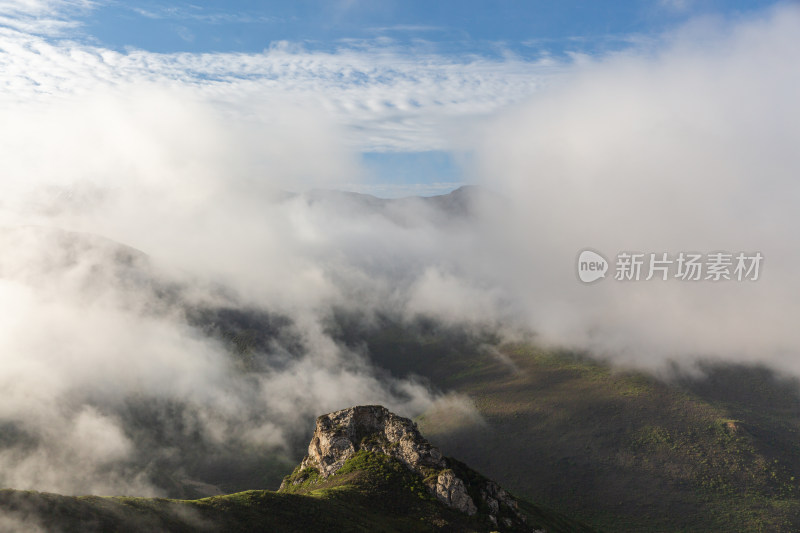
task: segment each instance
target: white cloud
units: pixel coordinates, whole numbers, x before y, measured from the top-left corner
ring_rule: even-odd
[[[255,106],[264,108],[272,100],[299,100],[321,108],[346,128],[346,138],[351,146],[370,151],[392,150],[411,151],[448,148],[450,132],[458,129],[465,118],[484,116],[511,103],[517,102],[535,92],[564,67],[548,60],[535,63],[516,60],[499,61],[482,58],[462,60],[387,47],[365,50],[345,48],[335,52],[317,52],[278,45],[262,53],[160,54],[137,50],[122,53],[72,42],[52,41],[15,31],[0,31],[0,105],[12,106],[22,102],[56,98],[142,83],[182,86],[227,106],[231,111],[246,115]]]
[[[398,276],[385,273],[398,260],[415,262],[438,245],[419,241],[419,231],[375,215],[353,216],[363,208],[356,202],[314,203],[301,197],[276,202],[276,190],[351,178],[356,168],[336,126],[323,115],[287,102],[261,116],[255,107],[251,117],[232,116],[191,89],[148,85],[31,101],[2,109],[0,174],[5,178],[0,204],[0,360],[0,384],[5,392],[0,422],[22,440],[0,448],[0,484],[70,493],[163,494],[164,486],[154,479],[152,464],[171,464],[178,476],[188,460],[176,458],[175,440],[159,441],[156,425],[178,425],[170,435],[224,454],[239,446],[257,451],[285,449],[317,414],[361,403],[379,403],[411,416],[434,405],[438,396],[416,380],[382,377],[360,354],[336,342],[325,327],[331,306],[338,303],[357,309],[389,300]],[[207,338],[150,283],[178,283],[181,300],[189,305],[224,305],[266,311],[290,318],[291,343],[278,340],[259,350],[260,368],[243,374],[221,341]],[[57,227],[104,235],[149,252],[152,263],[132,250],[134,269],[120,268],[117,244],[95,236],[63,234]],[[387,235],[382,257],[371,258],[378,235]],[[136,422],[136,409],[150,410],[144,430]]]
[[[800,135],[800,107],[794,91],[800,82],[800,9],[786,6],[745,22],[696,21],[672,35],[667,48],[655,53],[630,51],[580,65],[562,84],[501,115],[477,143],[479,174],[488,185],[504,190],[517,207],[509,210],[507,243],[493,252],[507,261],[503,276],[514,280],[532,325],[545,337],[595,349],[635,364],[659,366],[667,357],[686,358],[709,354],[774,363],[797,374],[800,342],[794,320],[800,313],[798,303],[785,295],[800,291],[794,269],[800,260],[792,231],[800,225],[796,208],[800,160],[795,144]],[[622,283],[606,280],[587,288],[576,281],[574,267],[577,252],[591,246],[612,257],[621,251],[660,252],[700,251],[761,252],[765,258],[763,277],[755,283]]]
[[[693,0],[659,0],[659,5],[667,9],[677,12],[684,12],[688,10],[692,7]]]
[[[216,12],[197,5],[191,5],[186,7],[174,6],[151,6],[147,9],[136,6],[125,6],[138,14],[149,19],[163,19],[179,21],[195,21],[212,24],[247,23],[275,23],[282,22],[281,18],[262,15],[254,15],[243,11],[231,12]]]
[[[96,6],[96,2],[92,0],[0,0],[0,28],[5,27],[31,34],[51,36],[59,36],[81,25],[74,19],[77,14],[84,13]]]

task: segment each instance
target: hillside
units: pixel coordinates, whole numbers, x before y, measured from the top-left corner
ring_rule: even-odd
[[[608,531],[800,531],[800,389],[797,382],[765,367],[704,362],[695,373],[676,372],[663,381],[646,374],[615,369],[590,355],[538,346],[534,341],[508,344],[493,329],[447,325],[430,319],[394,315],[373,306],[359,312],[334,308],[319,318],[338,355],[326,361],[317,358],[317,345],[309,342],[303,322],[274,308],[244,305],[215,285],[203,298],[194,298],[194,281],[167,277],[140,251],[91,235],[32,227],[0,231],[0,237],[17,253],[6,255],[0,273],[26,289],[74,303],[74,313],[55,314],[49,323],[36,316],[30,339],[48,338],[39,331],[64,331],[65,315],[77,318],[69,323],[76,330],[52,347],[61,362],[72,343],[95,354],[73,386],[42,403],[41,384],[53,368],[61,372],[50,377],[75,378],[71,370],[83,357],[73,357],[72,364],[54,365],[47,350],[39,354],[41,365],[7,365],[8,382],[27,385],[16,390],[16,408],[9,407],[0,425],[0,450],[6,460],[4,486],[66,493],[165,495],[174,500],[72,498],[27,492],[5,492],[6,509],[18,507],[23,514],[44,506],[51,518],[61,511],[101,522],[143,512],[156,521],[174,516],[173,510],[200,509],[212,523],[232,508],[234,516],[262,513],[264,516],[293,509],[291,503],[280,503],[280,511],[269,510],[281,494],[262,491],[276,488],[307,451],[307,430],[318,413],[358,402],[383,403],[362,396],[360,391],[385,391],[385,397],[401,403],[408,390],[425,390],[426,400],[445,399],[416,420],[425,435],[446,454],[458,458],[521,498]],[[336,505],[326,501],[340,494],[360,519],[382,516],[354,503],[378,486],[370,475],[354,474],[352,483],[343,483],[343,476],[298,491],[292,496],[314,497],[313,505],[335,505],[325,516],[335,517]],[[189,341],[183,365],[172,368],[173,359],[142,343],[167,325]],[[87,303],[119,313],[119,329],[104,330],[97,316],[86,317]],[[109,434],[125,444],[121,456],[104,457],[102,444]],[[347,403],[335,398],[353,379],[366,385]],[[85,488],[85,479],[103,488],[107,479],[125,486],[131,481],[144,481],[130,489]],[[477,410],[474,413],[447,401],[451,392],[468,398]],[[13,478],[26,459],[44,462],[30,481],[30,468]],[[118,341],[133,325],[147,325],[126,342]],[[187,376],[195,380],[190,389],[172,386]],[[248,501],[266,502],[263,508],[242,507]],[[322,378],[311,382],[305,380],[322,368]],[[306,401],[315,386],[325,393]]]
[[[573,520],[512,497],[495,484],[458,461],[444,457],[420,435],[411,421],[397,416],[378,406],[349,408],[320,418],[309,451],[324,449],[324,455],[311,455],[286,478],[279,491],[254,490],[196,500],[90,496],[74,497],[30,491],[0,490],[0,528],[7,530],[77,532],[109,531],[228,532],[294,532],[317,531],[356,532],[481,531],[571,533],[591,533],[591,529]],[[426,478],[418,468],[430,469]]]
[[[396,374],[419,373],[436,387],[468,394],[481,416],[479,421],[457,409],[426,413],[419,420],[420,427],[443,451],[459,457],[524,498],[545,504],[608,531],[796,531],[800,526],[800,500],[798,496],[800,473],[798,388],[795,380],[782,379],[765,367],[705,364],[704,373],[695,376],[679,374],[667,382],[640,373],[617,371],[583,354],[538,348],[533,344],[498,344],[498,338],[425,323],[405,327],[387,320],[380,328],[358,331],[376,362]]]

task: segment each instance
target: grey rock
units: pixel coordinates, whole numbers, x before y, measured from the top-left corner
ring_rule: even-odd
[[[448,469],[441,472],[437,478],[434,491],[437,498],[447,505],[471,516],[477,513],[477,509],[471,497],[469,496],[463,481],[455,475],[453,471]]]
[[[351,457],[360,449],[381,453],[396,458],[411,470],[422,475],[425,469],[441,469],[447,466],[440,451],[425,440],[418,431],[416,424],[409,419],[397,416],[381,406],[358,406],[321,416],[317,419],[316,428],[308,449],[308,455],[301,465],[302,469],[312,465],[318,469],[322,477],[326,478],[336,472]]]
[[[460,463],[444,457],[439,449],[429,443],[420,433],[415,423],[407,418],[401,417],[378,405],[367,405],[348,408],[318,417],[315,430],[308,448],[308,454],[301,463],[300,469],[314,468],[323,480],[335,474],[345,462],[361,450],[384,454],[398,460],[412,472],[420,476],[432,495],[449,507],[471,516],[482,510],[491,524],[501,524],[513,530],[527,530],[525,516],[519,511],[517,501],[497,484],[476,474]],[[464,473],[468,478],[461,477],[459,472]]]

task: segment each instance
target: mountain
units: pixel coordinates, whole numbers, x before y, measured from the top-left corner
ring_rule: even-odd
[[[400,473],[406,487],[421,500],[438,501],[448,507],[472,518],[474,530],[527,531],[547,531],[543,524],[536,523],[520,509],[520,503],[499,486],[456,460],[442,456],[441,452],[421,436],[416,425],[411,420],[397,416],[381,406],[359,406],[322,416],[317,419],[315,432],[306,456],[299,467],[282,483],[280,491],[302,492],[318,490],[338,474],[343,474],[363,468],[379,471],[389,469]],[[340,486],[340,480],[335,478],[333,486]],[[569,530],[581,530],[577,524]],[[370,498],[379,492],[370,491]]]
[[[438,389],[467,394],[478,413],[465,412],[457,406],[427,412],[416,420],[429,439],[446,453],[457,456],[518,495],[574,517],[603,530],[619,532],[736,531],[792,532],[800,529],[800,389],[797,380],[758,365],[707,362],[690,374],[676,369],[673,376],[660,379],[646,373],[615,368],[587,354],[538,346],[534,342],[504,343],[490,331],[461,330],[425,320],[412,325],[385,318],[380,325],[358,326],[362,322],[340,319],[342,343],[357,339],[376,364],[398,376],[416,374]]]
[[[286,193],[281,196],[281,201],[300,201],[322,211],[356,220],[360,218],[365,220],[371,217],[383,217],[400,226],[407,227],[430,223],[449,225],[467,223],[487,214],[487,209],[497,210],[506,202],[502,196],[480,186],[465,185],[445,194],[425,197],[413,196],[398,198],[380,198],[368,194],[324,189],[317,189],[302,193]]]
[[[423,438],[411,420],[397,416],[381,406],[358,406],[319,417],[306,459],[284,480],[278,492],[258,490],[194,500],[86,496],[74,497],[28,491],[0,490],[0,527],[7,530],[78,532],[108,531],[195,532],[302,532],[309,531],[364,532],[425,531],[484,532],[589,533],[593,530],[577,521],[517,499],[494,483],[455,459],[443,457],[440,451]]]
[[[608,365],[593,354],[541,346],[533,340],[510,343],[493,328],[447,324],[427,317],[411,317],[354,306],[330,309],[320,323],[335,346],[358,356],[359,372],[370,372],[387,391],[405,377],[444,401],[413,419],[433,445],[447,455],[457,457],[516,496],[523,511],[528,501],[561,514],[606,531],[800,532],[800,387],[797,380],[759,365],[706,362],[689,371],[661,377]],[[200,509],[204,518],[246,525],[251,513],[268,525],[278,523],[271,517],[302,515],[310,509],[334,523],[382,523],[391,506],[375,512],[368,503],[370,490],[384,490],[400,459],[385,466],[368,455],[388,448],[360,448],[348,460],[363,472],[341,486],[349,471],[269,493],[307,455],[308,433],[317,413],[366,399],[321,407],[285,402],[264,406],[258,380],[287,368],[308,353],[302,323],[273,309],[246,307],[221,289],[208,299],[193,299],[192,280],[159,275],[145,253],[96,236],[31,227],[0,230],[0,243],[12,252],[0,257],[0,278],[19,281],[25,287],[43,285],[49,298],[78,294],[74,313],[56,315],[49,328],[84,312],[87,299],[104,302],[110,285],[125,310],[125,330],[143,316],[154,323],[176,325],[190,338],[213,342],[219,358],[232,360],[220,398],[239,393],[237,406],[223,413],[199,409],[192,396],[166,394],[162,389],[112,389],[104,385],[107,368],[40,410],[51,417],[32,418],[27,407],[49,389],[38,384],[48,365],[31,374],[32,387],[0,421],[0,458],[6,459],[3,475],[29,455],[62,458],[76,475],[62,491],[77,494],[96,491],[75,486],[93,455],[75,444],[78,453],[59,455],[73,441],[50,436],[54,422],[85,419],[63,415],[71,411],[117,425],[131,444],[124,461],[108,461],[92,474],[101,481],[111,471],[123,479],[143,477],[151,492],[130,490],[129,494],[160,494],[173,499],[70,497],[6,490],[0,497],[11,521],[45,510],[52,531],[58,514],[85,516],[103,525],[129,516],[162,524]],[[238,428],[266,427],[258,439],[286,431],[285,446],[222,439],[202,429],[209,412],[221,423],[243,411]],[[405,200],[384,202],[346,193],[354,202],[380,206],[348,211],[353,217],[374,216]],[[446,525],[472,519],[436,503],[434,493],[428,509]],[[162,362],[138,353],[142,337],[127,340],[139,368],[159,369]],[[431,205],[456,201],[466,190],[438,199],[417,199]],[[7,487],[37,488],[41,485],[4,477]],[[49,338],[50,330],[36,322],[31,338]],[[209,362],[199,357],[183,368],[188,373]],[[85,331],[88,339],[104,334],[102,327]],[[414,492],[428,491],[427,474]],[[323,192],[315,201],[324,202],[334,193]],[[454,473],[460,463],[447,459]],[[276,404],[289,415],[280,419]],[[13,387],[5,389],[9,405]],[[284,201],[311,201],[299,196]]]

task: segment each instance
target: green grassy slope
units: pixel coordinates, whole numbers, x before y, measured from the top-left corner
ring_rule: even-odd
[[[424,325],[411,332],[389,325],[376,331],[358,333],[376,362],[398,374],[413,372],[426,376],[439,388],[464,392],[473,400],[484,420],[480,424],[454,410],[428,413],[419,420],[422,431],[447,454],[454,455],[529,501],[536,501],[609,531],[720,531],[775,532],[800,530],[800,500],[798,496],[800,473],[800,448],[797,437],[800,426],[796,384],[780,381],[763,369],[708,367],[709,378],[685,378],[669,385],[640,374],[613,372],[606,366],[575,354],[542,350],[530,345],[484,347],[497,340],[424,329]]]
[[[350,459],[337,474],[323,481],[297,470],[289,478],[288,488],[278,492],[256,490],[196,500],[179,500],[120,497],[73,497],[29,491],[0,490],[0,529],[35,531],[84,532],[160,532],[317,532],[453,532],[488,531],[492,529],[479,517],[470,517],[445,507],[427,493],[422,481],[395,460],[379,454],[363,452]],[[590,529],[570,519],[526,503],[523,509],[531,515],[531,525],[545,527],[549,533],[590,533]]]

